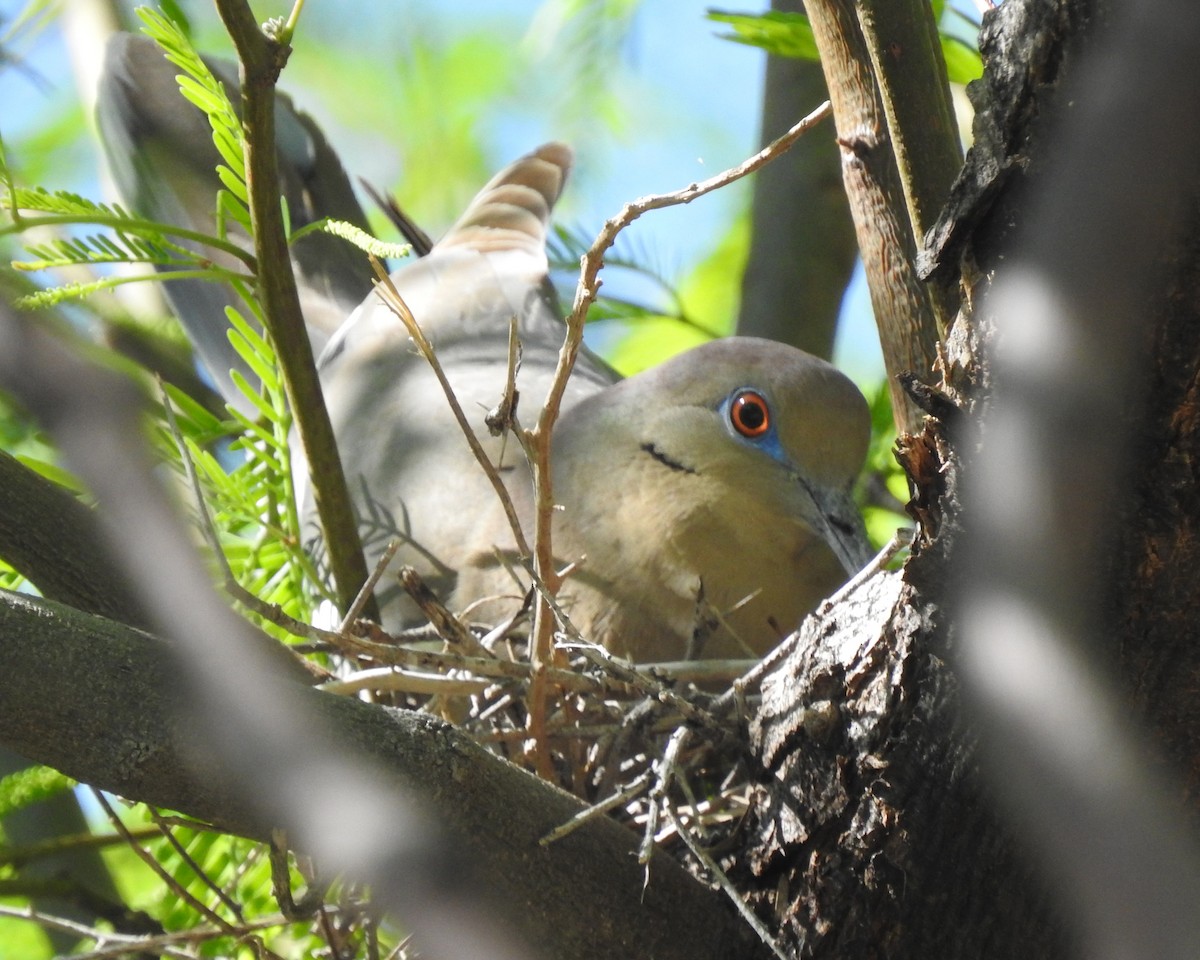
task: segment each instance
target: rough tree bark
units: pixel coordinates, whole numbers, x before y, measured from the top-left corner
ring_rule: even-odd
[[[771,678],[753,731],[762,790],[748,856],[741,863],[761,885],[760,910],[782,918],[787,944],[803,957],[1049,956],[1078,953],[1081,930],[1043,879],[1029,848],[1009,828],[990,786],[980,775],[975,733],[963,719],[955,670],[956,632],[944,609],[960,532],[970,522],[959,502],[959,473],[970,465],[990,387],[988,318],[969,311],[985,294],[998,267],[1017,249],[1031,191],[1046,167],[1045,131],[1072,104],[1059,95],[1102,18],[1087,0],[1011,0],[985,17],[986,77],[970,91],[976,107],[975,143],[946,212],[926,243],[925,268],[941,280],[962,278],[968,304],[946,344],[940,393],[924,395],[929,416],[922,434],[902,438],[898,451],[916,491],[910,510],[920,526],[912,557],[890,595],[869,597],[880,582],[865,585],[845,621],[806,625],[807,638]],[[1197,430],[1195,374],[1200,360],[1200,222],[1193,214],[1191,230],[1160,259],[1162,282],[1144,308],[1154,359],[1143,407],[1128,410],[1139,438],[1125,511],[1113,520],[1112,554],[1095,558],[1109,587],[1097,600],[1105,630],[1093,653],[1116,666],[1129,710],[1149,725],[1170,774],[1186,774],[1187,814],[1195,821],[1200,728],[1195,696],[1200,656],[1193,641],[1197,596]]]

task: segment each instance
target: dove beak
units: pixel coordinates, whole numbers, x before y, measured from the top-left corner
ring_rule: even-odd
[[[840,561],[848,576],[852,576],[864,567],[874,554],[868,540],[860,511],[848,493],[844,491],[806,485],[816,510],[811,526],[826,542]]]

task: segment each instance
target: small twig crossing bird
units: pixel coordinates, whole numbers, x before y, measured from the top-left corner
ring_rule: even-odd
[[[583,636],[640,661],[763,653],[871,555],[850,490],[863,464],[870,432],[866,402],[851,382],[829,364],[784,344],[733,337],[696,347],[658,367],[623,381],[586,350],[576,364],[553,435],[554,551],[562,566],[574,565],[560,592],[560,605]],[[371,292],[331,337],[317,365],[370,563],[394,537],[402,541],[396,562],[412,564],[453,607],[475,604],[473,617],[498,617],[520,603],[525,584],[508,519],[466,442],[427,362],[416,354],[401,321]],[[489,435],[483,416],[500,401],[509,371],[509,321],[516,316],[522,351],[517,383],[523,405],[541,402],[552,379],[565,328],[547,276],[545,241],[550,216],[573,159],[567,146],[550,142],[499,172],[427,256],[397,269],[391,280],[428,338],[463,410],[502,476],[519,514],[528,521],[532,508],[528,469],[518,443]],[[123,36],[111,44],[98,110],[109,150],[138,149],[137,131],[170,130],[153,144],[191,157],[204,147],[180,137],[209,136],[201,117],[190,133],[177,117],[168,125],[149,112],[193,110],[182,101],[168,105],[160,85],[172,72],[155,64],[145,40]],[[114,163],[120,187],[133,204],[147,193],[185,199],[196,187],[173,184],[182,167],[125,160]],[[233,360],[216,356],[226,320],[209,306],[176,295],[173,304],[220,382]],[[386,627],[412,625],[417,612],[387,577],[377,591]],[[310,176],[346,177],[328,147],[299,153],[318,162]],[[318,287],[341,291],[356,282],[319,278]],[[297,267],[302,285],[314,270]],[[280,149],[285,166],[295,154]]]

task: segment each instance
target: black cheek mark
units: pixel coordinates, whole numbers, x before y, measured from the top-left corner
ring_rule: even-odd
[[[653,444],[653,443],[648,442],[641,444],[640,449],[644,451],[657,461],[663,464],[673,470],[693,475],[697,473],[696,470],[670,458],[662,452]]]

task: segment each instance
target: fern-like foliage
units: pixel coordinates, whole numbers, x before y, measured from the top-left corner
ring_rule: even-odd
[[[0,225],[0,235],[19,235],[36,227],[62,230],[88,226],[106,229],[27,245],[29,259],[13,265],[26,272],[86,266],[94,278],[31,293],[19,301],[26,306],[49,305],[131,282],[200,278],[229,284],[243,303],[240,311],[229,310],[230,341],[260,383],[252,385],[237,373],[233,378],[258,416],[250,417],[230,408],[227,418],[218,417],[178,388],[164,387],[173,416],[161,415],[153,431],[161,456],[183,473],[190,466],[200,498],[195,515],[232,577],[248,591],[299,619],[308,619],[322,591],[313,564],[301,548],[299,512],[292,487],[289,439],[292,421],[272,346],[260,332],[262,317],[255,296],[255,257],[225,236],[231,222],[247,233],[251,232],[240,122],[224,87],[192,47],[183,30],[157,10],[138,9],[145,31],[183,73],[177,78],[182,95],[207,115],[222,162],[218,170],[221,186],[215,195],[217,237],[142,218],[117,204],[98,203],[71,192],[20,187],[14,183],[0,143],[0,183],[10,223]],[[130,264],[152,267],[154,272],[133,276],[111,273],[112,266]],[[214,250],[231,255],[245,270],[216,265],[209,258]],[[0,586],[20,586],[16,572],[0,568]]]
[[[606,253],[604,259],[606,269],[625,271],[640,278],[661,293],[661,302],[652,303],[612,294],[611,288],[602,292],[589,312],[589,321],[616,319],[626,321],[665,317],[689,324],[676,282],[654,262],[652,254],[644,250],[629,250],[629,241],[622,235],[615,246]],[[581,230],[555,225],[548,238],[547,253],[552,270],[577,279],[580,260],[593,240]]]
[[[69,267],[88,267],[137,264],[155,267],[159,273],[137,275],[108,275],[47,289],[17,299],[23,307],[43,307],[86,296],[127,283],[169,279],[200,278],[223,282],[253,280],[254,258],[238,245],[203,234],[138,217],[116,204],[99,203],[71,192],[19,187],[13,183],[0,142],[0,178],[5,192],[0,201],[12,221],[0,227],[0,237],[46,227],[60,230],[85,225],[109,228],[109,234],[93,234],[28,245],[26,249],[32,259],[12,262],[15,269],[32,272]],[[246,273],[218,266],[201,253],[188,248],[177,241],[189,241],[233,255],[249,267]]]
[[[245,174],[245,157],[241,132],[241,123],[223,85],[213,74],[178,25],[157,10],[141,6],[136,12],[144,26],[144,31],[159,44],[168,60],[185,72],[176,78],[183,96],[205,113],[213,132],[213,141],[224,163],[217,167],[217,173],[226,191],[219,194],[218,211],[238,222],[249,234],[251,230]]]
[[[289,442],[292,420],[274,352],[268,340],[235,309],[228,310],[231,343],[262,383],[257,388],[235,371],[234,381],[259,414],[253,419],[230,406],[229,419],[221,420],[181,391],[166,386],[179,436],[172,436],[164,419],[158,435],[165,455],[181,469],[190,461],[225,561],[237,583],[265,602],[277,605],[293,618],[309,619],[316,603],[325,593],[312,561],[301,547],[300,520],[292,482],[292,456]],[[219,443],[230,435],[236,439],[226,448]],[[208,522],[201,514],[197,522]]]
[[[130,275],[110,274],[33,293],[19,301],[23,307],[45,307],[131,282],[198,278],[222,282],[253,281],[255,258],[241,246],[228,240],[226,226],[231,220],[248,233],[250,227],[240,122],[224,88],[191,46],[182,29],[158,11],[140,7],[138,13],[148,34],[161,46],[167,58],[184,72],[178,79],[182,95],[206,113],[213,131],[213,140],[224,162],[216,169],[224,188],[216,196],[217,237],[138,217],[116,204],[97,203],[72,192],[22,188],[14,184],[0,140],[0,181],[5,189],[1,202],[12,222],[0,226],[0,237],[46,227],[64,229],[87,225],[107,228],[111,233],[60,239],[27,247],[31,260],[14,262],[13,267],[24,271],[137,264],[154,267],[157,273]],[[245,273],[219,266],[210,261],[204,250],[216,250],[230,255],[247,267]],[[184,241],[199,246],[199,251],[183,245]]]

